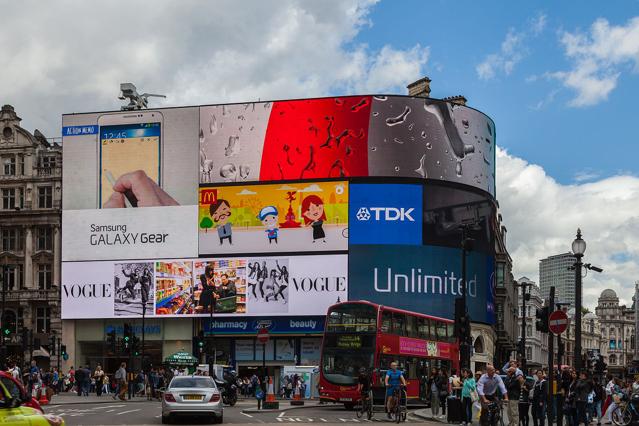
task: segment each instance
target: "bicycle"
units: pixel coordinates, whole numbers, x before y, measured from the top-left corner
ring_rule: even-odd
[[[391,415],[391,419],[397,423],[400,423],[400,421],[406,421],[407,416],[407,412],[405,404],[407,395],[405,391],[402,386],[400,387],[395,387],[392,394],[390,398],[393,398],[394,402],[394,406]],[[404,404],[401,402],[404,401]]]
[[[639,411],[636,405],[639,401],[639,395],[633,395],[632,400],[629,402],[627,396],[622,397],[618,405],[615,409],[612,414],[612,420],[615,425],[620,426],[627,426],[631,424],[633,420],[639,418]]]
[[[487,406],[488,413],[487,418],[487,424],[491,426],[504,426],[503,420],[501,400],[498,400],[490,402]]]
[[[373,397],[372,392],[370,389],[366,394],[361,396],[360,403],[360,409],[356,411],[357,418],[362,418],[366,414],[367,420],[371,420],[373,413]]]

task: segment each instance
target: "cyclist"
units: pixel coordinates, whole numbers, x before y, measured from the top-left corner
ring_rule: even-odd
[[[397,369],[398,365],[394,360],[390,365],[390,369],[387,371],[385,379],[385,385],[387,389],[386,394],[386,401],[387,417],[391,420],[391,414],[393,410],[396,403],[399,405],[400,401],[395,401],[393,397],[394,390],[399,390],[401,386],[406,386],[406,381],[404,377],[402,372]]]
[[[358,382],[358,390],[363,401],[368,398],[368,394],[371,388],[371,377],[368,373],[366,367],[361,367],[359,371]]]
[[[482,407],[480,418],[480,424],[484,426],[488,424],[488,410],[489,404],[497,399],[496,391],[499,389],[505,401],[508,401],[508,396],[506,388],[500,376],[496,374],[494,366],[489,363],[486,368],[486,373],[481,376],[477,384],[477,392],[480,398]]]

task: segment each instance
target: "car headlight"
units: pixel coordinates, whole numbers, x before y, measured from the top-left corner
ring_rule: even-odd
[[[60,426],[64,424],[64,420],[59,416],[51,414],[45,414],[44,416],[45,418],[48,422],[50,426]]]

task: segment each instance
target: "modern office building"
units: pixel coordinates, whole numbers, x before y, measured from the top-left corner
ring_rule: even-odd
[[[62,148],[57,142],[46,139],[37,129],[32,133],[20,126],[21,120],[11,105],[3,105],[0,114],[0,192],[2,197],[0,207],[0,274],[4,273],[5,295],[5,310],[2,314],[2,326],[9,329],[9,335],[4,337],[8,361],[20,364],[33,356],[44,366],[57,363],[57,356],[50,357],[49,337],[60,338],[61,324],[60,318],[61,238],[61,186]]]
[[[575,272],[571,268],[575,262],[575,256],[571,253],[562,253],[564,254],[554,255],[541,260],[539,264],[540,290],[540,294],[543,299],[549,297],[550,287],[555,286],[555,300],[559,302],[567,302],[574,307],[575,299]]]

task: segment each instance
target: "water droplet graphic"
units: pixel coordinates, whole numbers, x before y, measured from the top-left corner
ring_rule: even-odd
[[[445,151],[445,154],[448,154],[449,152],[449,151],[447,148]]]
[[[247,179],[250,173],[250,166],[245,164],[244,165],[240,165],[239,170],[239,174],[242,179]]]
[[[200,129],[199,134],[199,141],[200,145],[203,145],[205,139],[204,137],[204,133],[202,129]]]
[[[430,150],[431,148],[432,150],[432,144],[429,142],[426,143],[426,148]]]
[[[426,178],[427,176],[427,172],[425,166],[425,162],[426,154],[423,154],[421,158],[420,157],[419,167],[416,169],[414,171],[419,174],[422,178]]]
[[[492,136],[492,129],[490,123],[486,122],[488,123],[486,123],[489,134],[490,135]]]
[[[441,163],[438,159],[436,162],[437,167],[438,166],[442,165],[441,164]]]
[[[225,155],[226,157],[230,157],[238,153],[239,153],[240,149],[239,136],[233,135],[229,136],[228,143],[228,144],[225,148]]]
[[[220,176],[226,179],[231,179],[235,178],[237,172],[236,167],[235,165],[231,163],[227,163],[220,168]]]
[[[422,131],[421,133],[421,137],[425,139],[427,136],[425,131]]]
[[[395,138],[392,140],[396,143],[400,144],[404,144],[404,142],[398,138]]]
[[[409,123],[408,130],[411,131],[412,131],[413,128],[415,123],[411,123],[410,125]]]
[[[352,112],[357,112],[368,105],[369,105],[369,99],[367,98],[362,98],[358,104],[352,106],[351,109]]]
[[[385,101],[387,100],[387,96],[374,96],[373,98],[376,100],[381,101]]]
[[[377,147],[373,147],[375,146],[371,147],[371,151],[376,151],[377,149]]]
[[[412,111],[410,107],[406,106],[403,112],[399,116],[387,118],[385,123],[389,126],[394,126],[401,123],[405,122],[406,119],[408,115]]]
[[[400,167],[399,166],[395,166],[394,169],[397,173],[398,172],[400,171]]]
[[[217,121],[216,116],[212,114],[209,123],[209,130],[211,135],[215,135],[217,133],[218,129]]]
[[[462,119],[462,124],[464,128],[468,129],[469,127],[469,121],[466,119]]]
[[[379,115],[379,112],[373,112],[372,115],[376,117]]]
[[[475,146],[469,144],[465,144],[464,147],[464,153],[465,155],[474,153],[475,151]]]
[[[456,164],[456,173],[458,177],[462,177],[462,162],[460,161],[459,160]]]

